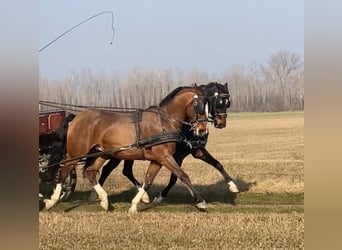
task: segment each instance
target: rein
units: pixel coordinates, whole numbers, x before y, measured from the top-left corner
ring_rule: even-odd
[[[186,139],[184,135],[181,130],[180,131],[171,133],[164,131],[160,134],[155,135],[145,138],[137,138],[136,143],[109,150],[92,153],[70,159],[61,161],[56,163],[45,166],[41,166],[38,168],[45,169],[50,168],[56,166],[69,162],[86,158],[91,158],[98,157],[115,153],[133,148],[139,148],[143,147],[146,148],[154,146],[160,144],[170,142],[180,142],[184,141],[188,145],[192,146]],[[144,112],[151,112],[159,114],[162,118],[179,122],[183,124],[190,125],[190,126],[193,124],[173,118],[168,115],[166,117],[165,112],[161,112],[160,108],[158,106],[158,111],[154,110],[144,110]],[[123,108],[110,108],[104,110],[115,112],[122,111],[128,111]],[[41,102],[45,104],[49,103],[49,106],[53,106],[58,107],[63,106],[60,104],[51,102]],[[85,106],[68,104],[67,106],[88,108],[91,106]],[[131,107],[130,111],[139,111],[139,109],[132,109]],[[95,107],[100,110],[100,107]]]
[[[45,166],[39,167],[43,169],[48,168],[66,163],[71,161],[78,160],[85,158],[88,158],[97,157],[113,153],[118,152],[132,148],[137,146],[136,143],[134,144],[132,144],[118,148],[112,149],[113,150],[104,151],[93,153],[88,154],[78,157],[73,158],[68,160],[64,160],[53,164],[47,165],[49,166]]]
[[[165,143],[170,142],[184,142],[192,148],[192,145],[186,138],[181,130],[177,132],[169,133],[163,130],[162,134],[153,135],[149,137],[145,138],[137,138],[136,143],[116,148],[110,150],[91,153],[78,157],[45,166],[41,166],[40,168],[45,169],[67,163],[71,161],[80,160],[86,158],[100,157],[101,156],[108,155],[133,148],[139,148],[144,147],[146,148]],[[141,109],[127,108],[104,107],[94,106],[90,106],[67,104],[63,104],[55,102],[45,101],[39,101],[39,104],[68,110],[77,111],[81,112],[83,109],[87,109],[91,108],[106,111],[116,112],[135,111],[141,111]],[[175,121],[180,123],[191,127],[190,130],[194,130],[199,122],[209,121],[206,119],[198,119],[198,114],[195,110],[195,122],[189,122],[177,119],[172,117],[166,112],[161,110],[159,105],[158,107],[158,111],[154,110],[143,110],[143,112],[151,112],[158,113],[160,117],[171,121]],[[137,123],[137,121],[134,122]]]
[[[144,147],[148,148],[156,145],[165,143],[170,142],[180,142],[184,141],[187,145],[191,145],[180,133],[174,132],[176,133],[166,133],[155,135],[149,136],[151,137],[141,139],[136,142],[136,143],[120,147],[121,148],[115,148],[110,150],[97,152],[88,154],[78,157],[73,158],[68,160],[64,160],[56,163],[45,166],[42,166],[38,168],[44,169],[51,168],[51,167],[60,165],[69,162],[76,160],[80,160],[86,158],[91,158],[98,157],[106,155],[109,155],[118,152],[131,149],[132,148],[139,148]]]
[[[128,111],[136,111],[140,109],[132,108],[126,108],[112,107],[104,106],[86,105],[66,104],[56,102],[48,101],[43,101],[39,100],[39,104],[45,106],[57,108],[72,111],[76,111],[81,112],[85,110],[83,109],[95,109],[107,111],[113,111],[118,112],[123,111],[121,112]]]

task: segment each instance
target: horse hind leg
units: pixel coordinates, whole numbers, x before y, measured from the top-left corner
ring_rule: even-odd
[[[161,168],[161,164],[155,161],[151,161],[151,162],[147,170],[145,177],[145,181],[142,187],[138,188],[139,191],[138,191],[137,195],[133,198],[131,208],[130,206],[129,213],[137,213],[138,211],[137,207],[139,203],[142,199],[147,190],[149,189],[152,184],[155,177]]]
[[[69,162],[63,166],[61,168],[59,171],[59,179],[55,189],[53,193],[50,198],[51,199],[44,199],[45,207],[48,210],[55,206],[56,204],[60,199],[61,194],[62,190],[62,184],[70,173],[72,169],[76,166],[77,162],[78,161],[72,161],[74,162]],[[66,160],[67,161],[69,158],[66,159]]]
[[[103,165],[101,173],[99,178],[98,183],[103,187],[105,181],[110,174],[119,164],[121,160],[114,158],[110,158],[110,159],[107,163]],[[91,202],[95,201],[98,197],[98,194],[95,189],[93,189],[88,198],[88,201]],[[96,179],[96,174],[95,172],[92,174],[95,174],[95,177]],[[94,184],[93,187],[96,183],[96,180]],[[90,178],[94,178],[94,177],[90,177]]]
[[[84,173],[83,174],[86,179],[88,179],[91,184],[98,195],[100,202],[101,207],[102,207],[107,211],[109,210],[110,206],[109,207],[108,195],[101,185],[101,184],[96,182],[96,174],[98,171],[103,165],[106,160],[107,159],[101,158],[100,157],[95,159],[94,163],[90,166],[84,169]]]
[[[138,191],[139,191],[142,186],[135,178],[132,170],[134,161],[132,160],[125,160],[124,163],[123,171],[122,172],[124,176],[125,176],[137,187]],[[142,202],[148,204],[146,203],[150,203],[150,199],[149,196],[147,192],[144,192],[141,199]]]

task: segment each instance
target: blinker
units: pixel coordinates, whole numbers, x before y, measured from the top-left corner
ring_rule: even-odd
[[[196,114],[205,114],[205,103],[202,101],[200,101],[198,96],[196,94],[194,97],[194,109]]]

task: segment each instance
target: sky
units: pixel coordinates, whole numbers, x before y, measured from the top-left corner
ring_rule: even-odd
[[[40,75],[52,79],[62,79],[69,76],[73,72],[89,69],[93,72],[109,73],[114,72],[123,72],[137,67],[143,69],[178,69],[185,71],[196,69],[212,74],[221,74],[232,66],[237,64],[246,66],[252,62],[265,64],[271,55],[281,50],[285,50],[300,54],[304,62],[304,0],[241,0],[237,1],[209,0],[115,0],[108,1],[68,0],[51,1],[47,0],[40,0],[38,21],[39,25],[39,50],[54,39],[82,21],[101,12],[112,11],[114,15],[114,24],[115,32],[113,44],[110,44],[112,37],[112,20],[110,14],[100,15],[84,23],[39,52],[39,67]]]

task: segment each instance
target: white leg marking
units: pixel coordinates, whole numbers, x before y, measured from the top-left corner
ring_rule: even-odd
[[[108,196],[106,192],[99,183],[94,186],[95,191],[97,192],[99,197],[101,201],[100,200],[100,205],[107,211],[109,207]]]
[[[200,209],[206,209],[207,207],[207,203],[204,201],[201,202],[196,204],[196,207]]]
[[[233,193],[239,193],[239,191],[237,187],[233,181],[231,181],[227,184],[229,185],[229,190]]]
[[[150,198],[147,192],[145,192],[142,196],[141,201],[146,204],[150,203]]]
[[[46,209],[50,209],[51,208],[56,204],[59,199],[62,189],[62,187],[61,183],[58,183],[56,186],[56,187],[53,194],[51,195],[50,199],[45,199],[44,201]]]
[[[154,198],[153,203],[157,205],[160,205],[162,202],[164,198],[160,195],[162,194],[159,194],[159,196]]]
[[[134,198],[133,197],[132,204],[129,210],[130,213],[136,213],[138,212],[137,207],[137,206],[145,192],[144,188],[141,187],[137,189],[140,191],[137,194]]]

